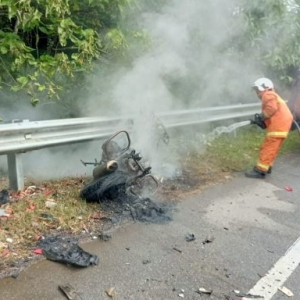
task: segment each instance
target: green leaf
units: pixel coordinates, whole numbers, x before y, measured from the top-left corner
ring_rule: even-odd
[[[23,76],[22,77],[18,77],[17,80],[17,81],[23,85],[23,86],[27,84],[28,82],[29,81],[27,77]]]
[[[48,35],[50,34],[50,32],[46,27],[42,26],[40,26],[39,29],[40,31]]]
[[[38,99],[35,97],[31,98],[31,101],[30,102],[33,107],[34,107],[39,103],[39,99]]]
[[[16,86],[11,87],[11,90],[15,92],[17,92],[21,90],[23,88],[19,85],[14,85]]]
[[[1,46],[0,49],[0,50],[2,54],[6,54],[8,51],[8,50],[5,46]]]

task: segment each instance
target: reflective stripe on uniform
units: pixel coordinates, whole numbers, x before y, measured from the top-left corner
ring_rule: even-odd
[[[269,131],[271,132],[267,132],[267,136],[274,137],[280,137],[284,138],[287,137],[288,133],[289,132],[283,132],[285,131],[280,132],[280,131],[277,132],[273,131],[275,132]]]
[[[263,170],[264,171],[268,171],[270,166],[271,165],[265,165],[261,163],[257,163],[257,166],[258,168]]]
[[[286,104],[286,103],[282,98],[278,97],[277,100],[278,103],[281,103]]]

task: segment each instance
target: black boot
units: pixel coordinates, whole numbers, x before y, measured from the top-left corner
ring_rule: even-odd
[[[269,174],[273,173],[272,172],[272,166],[270,166],[267,172]]]
[[[260,170],[255,167],[251,170],[246,171],[245,176],[251,178],[263,179],[265,178],[266,172]]]

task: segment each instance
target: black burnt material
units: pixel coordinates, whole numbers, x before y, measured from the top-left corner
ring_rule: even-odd
[[[82,249],[82,248],[77,245],[77,240],[73,238],[69,238],[59,237],[49,237],[45,239],[40,241],[39,244],[43,251],[43,255],[49,260],[58,262],[78,267],[87,267],[93,265],[97,265],[99,261],[98,256],[90,254]]]

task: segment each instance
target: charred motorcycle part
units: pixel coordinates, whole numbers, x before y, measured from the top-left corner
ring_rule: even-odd
[[[104,154],[106,159],[109,160],[115,160],[122,155],[128,151],[131,145],[131,140],[128,132],[126,131],[119,131],[107,140],[102,146],[103,154]],[[118,146],[117,142],[116,142],[113,140],[124,133],[127,144],[123,149]]]
[[[128,132],[124,131],[120,131],[107,140],[102,146],[102,155],[101,162],[90,163],[96,166],[93,171],[93,180],[84,187],[80,192],[80,196],[90,202],[99,201],[107,198],[112,199],[116,197],[120,193],[137,196],[143,193],[143,194],[148,196],[152,195],[157,191],[159,184],[155,177],[151,175],[151,167],[143,164],[141,155],[133,149],[130,149],[131,141]],[[120,136],[123,140],[123,146],[118,144],[117,141]]]
[[[108,174],[113,172],[117,170],[118,166],[118,164],[115,160],[111,160],[106,163],[102,163],[102,164],[93,169],[93,175],[94,179],[96,179],[100,177]]]

